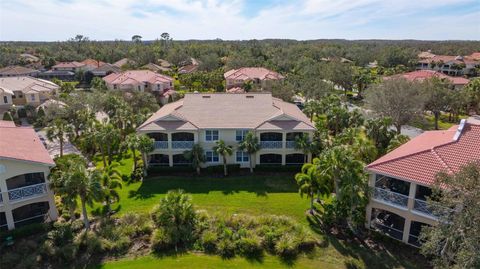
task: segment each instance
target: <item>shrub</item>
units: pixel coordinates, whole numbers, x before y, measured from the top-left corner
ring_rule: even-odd
[[[202,235],[200,239],[201,245],[204,251],[208,253],[213,253],[216,251],[217,247],[217,245],[218,237],[216,233],[212,231],[205,231]]]
[[[256,257],[261,255],[263,251],[261,240],[258,236],[254,235],[248,235],[250,236],[243,237],[239,239],[236,243],[237,248],[240,254],[241,254],[248,257]]]
[[[35,223],[33,224],[28,225],[9,231],[1,232],[0,234],[0,238],[3,242],[4,241],[6,237],[12,236],[14,239],[18,239],[41,233],[47,231],[52,227],[50,223]]]
[[[84,231],[80,233],[76,236],[75,243],[79,246],[79,250],[86,254],[91,255],[95,253],[100,253],[104,251],[101,240],[94,232],[90,231]]]
[[[155,230],[151,238],[152,250],[156,252],[159,252],[171,249],[174,245],[171,238],[170,239],[170,234],[163,229],[161,228],[160,228]]]
[[[262,172],[298,172],[300,169],[301,171],[301,165],[283,165],[285,166],[279,165],[275,165],[261,164],[255,166],[255,171]]]
[[[217,246],[217,251],[220,256],[224,258],[230,258],[235,256],[235,244],[229,239],[225,238],[220,240]]]
[[[119,221],[119,226],[121,233],[126,235],[130,237],[137,237],[142,235],[151,234],[153,230],[152,226],[151,221],[148,217],[149,216],[144,214],[126,213]]]
[[[13,121],[13,118],[11,114],[7,111],[7,113],[6,111],[3,115],[3,120],[6,121]]]
[[[293,258],[297,256],[298,254],[298,241],[288,233],[280,238],[276,244],[275,249],[276,254],[282,257],[283,258]]]

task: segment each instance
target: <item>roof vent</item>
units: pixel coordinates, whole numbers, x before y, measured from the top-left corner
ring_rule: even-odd
[[[203,97],[202,95],[202,98],[206,98],[207,99],[212,97],[208,95],[204,95]]]
[[[457,141],[459,138],[464,128],[466,123],[466,119],[462,119],[456,132],[454,136],[453,141]]]
[[[246,98],[254,99],[253,98],[255,97],[252,95],[247,95]]]

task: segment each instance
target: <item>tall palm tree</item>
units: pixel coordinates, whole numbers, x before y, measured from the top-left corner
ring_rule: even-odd
[[[183,152],[186,159],[191,161],[193,166],[196,170],[197,175],[200,175],[200,172],[201,164],[205,162],[205,157],[204,150],[201,146],[200,144],[194,144],[191,150]]]
[[[139,141],[138,150],[141,152],[142,156],[144,173],[145,177],[147,174],[148,162],[147,157],[148,153],[152,152],[154,149],[154,139],[151,138],[144,134],[138,136]]]
[[[81,203],[83,220],[87,231],[90,227],[86,205],[93,206],[93,201],[100,201],[104,198],[104,194],[101,183],[102,172],[95,170],[88,170],[84,164],[80,162],[70,161],[63,170],[60,170],[51,176],[50,183],[51,188],[58,194],[70,200],[79,198]]]
[[[311,151],[311,143],[310,143],[308,135],[304,134],[295,137],[294,149],[299,150],[304,154],[304,163],[307,163],[308,157],[308,155]]]
[[[140,145],[140,141],[139,136],[135,133],[130,133],[126,138],[124,142],[125,146],[129,148],[132,152],[133,160],[134,164],[134,168],[133,170],[135,171],[137,167],[137,161],[136,152],[138,149]]]
[[[65,120],[61,118],[58,118],[48,124],[46,131],[46,135],[48,140],[51,141],[57,140],[59,141],[60,149],[60,157],[64,156],[63,155],[64,145],[66,137],[66,136],[70,137],[72,133],[72,129],[69,123]]]
[[[295,174],[295,179],[299,187],[299,192],[301,196],[306,195],[310,198],[310,213],[313,213],[314,209],[314,200],[315,194],[319,191],[318,178],[318,173],[317,168],[314,164],[307,163],[302,166],[300,173]]]
[[[233,147],[229,145],[226,145],[224,141],[222,140],[220,140],[216,142],[216,146],[215,146],[212,148],[217,154],[222,156],[224,169],[224,176],[226,176],[228,175],[227,164],[227,156],[231,156],[233,153]]]
[[[111,124],[109,123],[102,123],[100,124],[96,124],[96,129],[95,136],[96,144],[98,147],[102,156],[104,167],[111,164],[113,160],[113,157],[115,149],[119,145],[121,137],[120,136],[120,131]]]
[[[121,177],[121,173],[117,170],[118,164],[113,164],[103,168],[102,171],[101,181],[104,192],[104,199],[106,212],[109,213],[111,209],[111,204],[120,200],[120,197],[116,189],[122,188]]]
[[[239,144],[239,150],[246,151],[249,155],[249,160],[250,172],[253,173],[253,158],[254,154],[260,150],[260,144],[258,139],[259,138],[255,136],[253,132],[248,132],[244,138]]]

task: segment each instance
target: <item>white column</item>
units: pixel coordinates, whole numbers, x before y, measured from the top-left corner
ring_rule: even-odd
[[[168,148],[170,151],[172,148],[172,135],[169,131],[167,134]]]
[[[286,154],[284,153],[282,153],[281,157],[282,155],[282,165],[286,165]]]
[[[410,211],[413,210],[415,198],[416,192],[416,183],[411,182],[410,184],[409,195],[408,204],[407,206]]]
[[[47,183],[46,185],[48,197],[49,209],[49,214],[50,220],[54,221],[57,220],[58,216],[58,213],[55,202],[55,197],[53,191],[49,188],[48,179],[47,181],[49,173],[48,171],[46,172],[44,172],[45,182]]]
[[[173,165],[173,156],[170,152],[168,155],[169,159],[169,166],[172,167]]]
[[[411,218],[410,220],[409,214],[406,215],[408,215],[406,219],[405,217],[405,223],[403,231],[403,236],[402,241],[406,243],[408,243],[409,236],[411,223]]]

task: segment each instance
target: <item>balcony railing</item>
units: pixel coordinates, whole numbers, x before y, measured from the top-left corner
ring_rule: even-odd
[[[392,204],[407,208],[408,202],[409,197],[405,195],[380,188],[376,187],[375,189],[374,187],[374,199],[381,200],[389,203]]]
[[[194,141],[172,141],[172,148],[175,149],[191,149],[193,147],[194,143]]]
[[[43,195],[43,194],[47,193],[47,188],[46,183],[39,183],[41,184],[37,184],[19,188],[10,190],[8,191],[9,199],[12,202],[18,201],[34,197]]]
[[[294,141],[286,141],[286,148],[295,148],[295,146],[296,142]]]
[[[375,220],[371,222],[371,227],[389,236],[399,240],[402,240],[403,236],[403,231],[392,227],[391,226],[387,226],[383,224],[378,221]]]
[[[454,211],[453,210],[442,206],[438,204],[430,203],[427,202],[423,200],[417,199],[415,199],[414,204],[414,210],[415,210],[421,213],[432,216],[437,218],[442,216],[445,217],[452,213]]]
[[[283,141],[261,141],[260,144],[261,148],[282,148],[283,146]]]
[[[155,141],[154,144],[155,149],[167,149],[168,147],[168,141]]]

